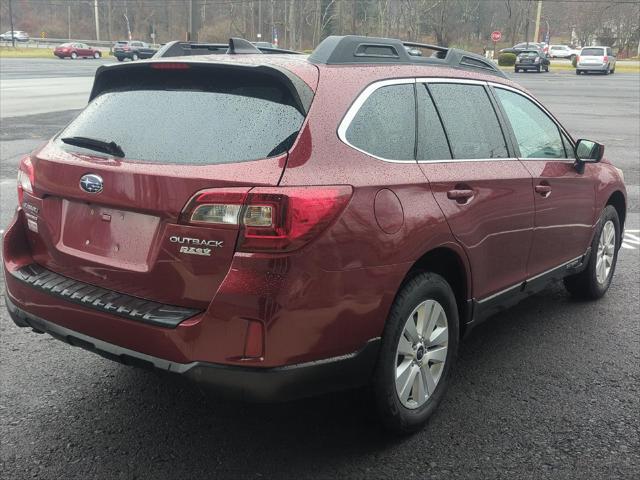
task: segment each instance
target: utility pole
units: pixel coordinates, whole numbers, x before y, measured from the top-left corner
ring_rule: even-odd
[[[192,39],[193,17],[193,0],[189,1],[188,22],[188,29],[186,41],[191,41]]]
[[[10,19],[11,35],[12,45],[14,49],[15,47],[14,26],[13,22],[12,7],[12,0],[9,0],[9,13]]]
[[[262,33],[261,35],[262,27],[262,0],[258,0],[258,29],[257,38],[258,40],[262,40]]]
[[[538,42],[539,35],[540,29],[540,25],[542,6],[542,0],[538,0],[537,7],[536,22],[535,27],[534,42]]]
[[[98,0],[94,0],[94,10],[95,22],[96,36],[96,40],[99,41],[100,40],[99,19]]]
[[[71,39],[71,8],[70,3],[67,7],[68,12],[68,39]]]

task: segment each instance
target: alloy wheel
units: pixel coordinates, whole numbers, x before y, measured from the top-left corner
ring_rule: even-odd
[[[612,268],[615,251],[616,237],[615,227],[612,221],[610,220],[605,223],[602,229],[598,243],[596,263],[596,277],[599,284],[604,285],[609,277]]]
[[[444,370],[447,355],[449,332],[446,314],[441,304],[435,300],[430,299],[419,304],[408,317],[399,339],[396,355],[395,381],[397,396],[404,407],[411,409],[416,409],[423,405],[434,392]]]

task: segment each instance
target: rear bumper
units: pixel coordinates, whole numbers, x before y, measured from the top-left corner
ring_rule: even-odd
[[[158,369],[182,375],[205,386],[210,387],[223,396],[249,401],[264,402],[286,401],[333,391],[357,387],[368,383],[374,368],[379,348],[380,339],[372,339],[360,350],[351,354],[319,361],[271,368],[262,368],[234,366],[202,362],[178,363],[124,348],[71,330],[31,314],[19,308],[6,296],[6,302],[11,318],[17,326],[34,329],[37,333],[46,333],[71,345],[80,347],[98,354],[106,358],[128,365]]]
[[[524,64],[520,64],[516,63],[515,66],[516,69],[533,70],[537,70],[542,66],[539,64],[529,64],[531,63]]]
[[[577,64],[577,70],[582,71],[604,71],[608,68],[608,64]]]

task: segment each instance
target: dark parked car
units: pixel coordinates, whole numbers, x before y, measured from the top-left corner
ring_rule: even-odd
[[[19,209],[4,235],[3,257],[7,307],[15,323],[122,362],[172,371],[239,398],[276,401],[368,384],[385,426],[405,433],[421,427],[444,396],[462,336],[491,315],[544,288],[551,280],[562,279],[572,296],[593,299],[603,296],[611,284],[625,221],[627,195],[620,170],[603,158],[603,145],[587,140],[575,140],[544,106],[483,57],[455,49],[426,45],[438,56],[410,56],[400,40],[349,36],[326,38],[310,56],[249,54],[164,58],[98,68],[89,104],[62,132],[20,162],[18,181]]]
[[[498,53],[512,53],[517,55],[518,53],[529,50],[541,50],[544,54],[545,45],[541,43],[529,42],[524,42],[515,45],[512,47],[501,49]]]
[[[514,68],[515,74],[521,71],[525,72],[529,70],[535,71],[539,73],[542,71],[549,72],[550,65],[550,61],[547,55],[546,55],[539,50],[529,50],[520,52],[516,57]]]
[[[65,43],[55,48],[54,55],[61,59],[68,58],[74,59],[81,58],[101,58],[102,54],[99,50],[83,43]]]
[[[129,59],[134,61],[140,59],[146,59],[150,58],[155,54],[157,50],[150,47],[147,43],[139,41],[117,41],[113,48],[113,54],[119,62],[125,59]]]

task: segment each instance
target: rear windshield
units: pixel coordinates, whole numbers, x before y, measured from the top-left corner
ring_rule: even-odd
[[[519,54],[520,57],[536,57],[538,56],[538,52],[532,51],[526,51]]]
[[[581,55],[582,56],[604,56],[604,50],[601,48],[586,48],[582,50]]]
[[[114,86],[115,90],[103,93],[94,99],[80,115],[58,136],[57,143],[63,150],[90,153],[86,149],[64,143],[59,139],[67,137],[88,137],[118,144],[124,152],[124,158],[135,161],[171,164],[219,164],[267,158],[286,152],[293,144],[305,117],[295,102],[290,90],[271,76],[256,72],[244,73],[205,71],[193,72],[145,69],[144,79],[139,70],[128,75],[138,86]]]

